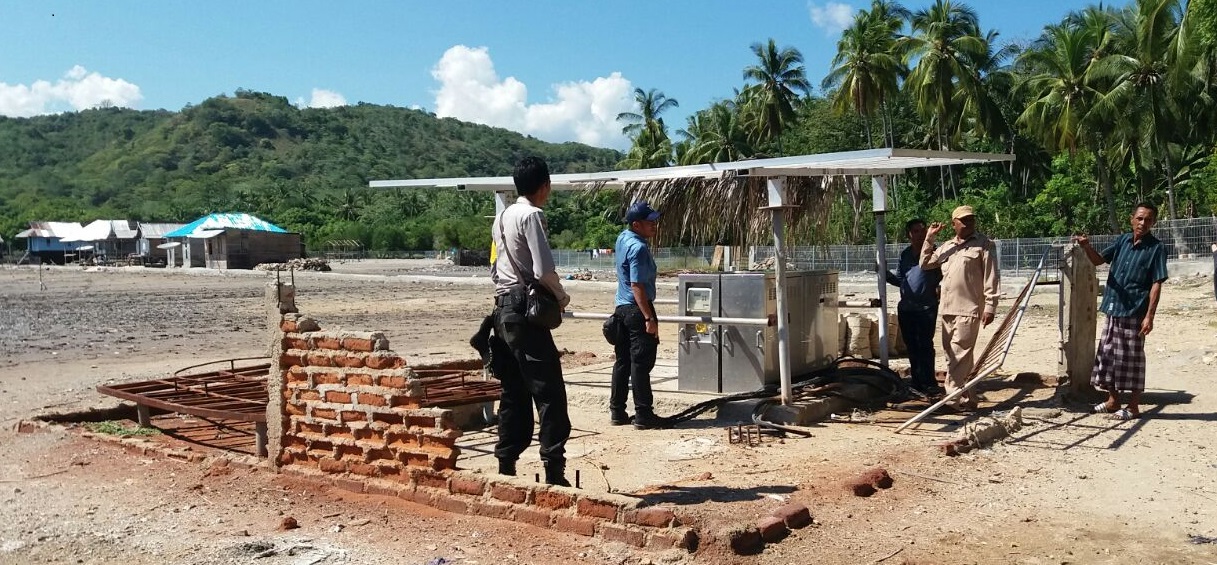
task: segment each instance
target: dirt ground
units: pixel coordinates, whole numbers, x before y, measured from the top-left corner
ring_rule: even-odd
[[[753,556],[733,556],[706,544],[700,552],[650,552],[490,519],[457,515],[404,502],[310,487],[263,470],[132,454],[112,442],[86,438],[80,425],[55,425],[19,434],[20,421],[112,408],[119,403],[94,391],[96,385],[157,377],[196,363],[264,354],[263,291],[274,274],[199,270],[35,268],[0,268],[0,563],[483,563],[1026,563],[1217,563],[1217,544],[1191,543],[1217,536],[1217,461],[1211,424],[1217,417],[1217,383],[1211,378],[1217,330],[1211,277],[1177,276],[1166,285],[1155,332],[1148,338],[1149,385],[1140,421],[1118,422],[1052,401],[1053,390],[997,379],[985,383],[984,415],[1023,406],[1027,425],[1004,442],[957,457],[945,457],[935,448],[976,416],[933,417],[913,433],[891,433],[910,413],[881,411],[870,424],[832,422],[810,428],[811,437],[771,440],[753,448],[731,444],[713,413],[669,431],[609,427],[602,397],[572,389],[571,470],[580,469],[585,489],[648,497],[648,501],[679,505],[702,517],[708,530],[757,519],[789,500],[809,506],[816,523]],[[335,265],[335,273],[295,273],[299,308],[329,329],[380,330],[414,365],[473,357],[465,340],[492,303],[483,270],[454,268],[427,261],[364,261]],[[1058,336],[1056,287],[1043,287],[1028,311],[1002,373],[1056,373]],[[574,320],[555,332],[559,346],[573,353],[567,371],[612,358],[595,322]],[[607,311],[612,299],[611,284],[570,280],[574,311]],[[868,498],[855,497],[844,485],[873,466],[888,470],[895,485]],[[479,431],[463,439],[462,468],[487,469],[492,435]],[[675,326],[661,343],[661,355],[675,358]],[[521,463],[524,474],[537,471],[535,446]],[[300,529],[278,531],[285,515],[297,519]]]

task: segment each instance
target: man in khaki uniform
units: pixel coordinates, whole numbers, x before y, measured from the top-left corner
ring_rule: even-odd
[[[948,363],[948,377],[945,382],[947,395],[961,388],[974,368],[974,349],[980,329],[993,321],[1000,292],[1000,276],[993,242],[985,236],[976,232],[976,219],[971,206],[959,206],[952,212],[952,223],[956,236],[936,249],[934,243],[936,236],[945,226],[936,222],[929,226],[921,251],[920,266],[923,270],[941,269],[943,274],[939,309],[942,344]],[[974,409],[978,406],[978,397],[970,392],[959,396],[959,408]]]

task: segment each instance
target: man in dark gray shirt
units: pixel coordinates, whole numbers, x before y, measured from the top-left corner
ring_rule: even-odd
[[[933,339],[937,322],[939,295],[939,287],[942,277],[941,269],[922,270],[919,265],[920,255],[927,231],[925,220],[913,219],[906,223],[906,231],[910,244],[901,254],[896,273],[887,273],[887,282],[900,288],[901,296],[897,310],[901,334],[908,349],[912,387],[926,396],[935,396],[941,393],[935,374],[935,353]]]
[[[517,201],[496,218],[491,231],[497,253],[491,273],[495,286],[494,334],[491,338],[494,351],[510,350],[510,355],[494,354],[491,367],[502,388],[499,404],[498,441],[494,447],[500,474],[515,475],[518,457],[531,443],[534,425],[533,408],[534,403],[540,419],[539,451],[548,484],[571,486],[565,477],[565,445],[571,431],[565,386],[558,352],[550,330],[529,322],[525,316],[527,284],[535,281],[546,287],[564,309],[570,300],[556,273],[542,209],[552,191],[547,163],[536,157],[525,157],[516,167],[513,177],[519,196]]]

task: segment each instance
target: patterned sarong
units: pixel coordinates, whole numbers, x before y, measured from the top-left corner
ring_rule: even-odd
[[[1101,336],[1096,356],[1091,382],[1096,387],[1104,390],[1131,391],[1141,391],[1145,389],[1146,360],[1144,348],[1144,337],[1140,335],[1141,319],[1134,317],[1113,317],[1109,316]]]

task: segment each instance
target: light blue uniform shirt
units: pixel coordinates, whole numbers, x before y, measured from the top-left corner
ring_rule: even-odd
[[[617,306],[635,304],[631,283],[639,283],[643,285],[648,300],[653,301],[656,295],[656,286],[657,268],[646,241],[636,233],[627,228],[623,230],[617,239],[615,247],[615,266],[618,284],[615,300]]]
[[[1153,284],[1168,279],[1165,246],[1153,234],[1146,234],[1137,245],[1133,245],[1132,233],[1125,233],[1119,237],[1100,254],[1110,266],[1106,287],[1100,309],[1109,316],[1143,318],[1148,311],[1150,290]]]

